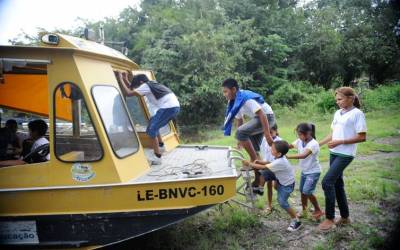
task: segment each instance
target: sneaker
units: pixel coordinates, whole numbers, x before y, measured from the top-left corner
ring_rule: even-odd
[[[300,229],[300,228],[302,224],[300,221],[292,220],[288,228],[286,229],[291,232],[296,231],[299,229]]]
[[[151,165],[161,165],[162,163],[162,162],[161,158],[157,157],[158,156],[152,155],[154,156],[150,159]]]
[[[253,193],[257,194],[258,195],[263,196],[264,192],[264,188],[262,187],[252,187],[253,189]]]
[[[166,150],[165,145],[163,146],[159,146],[159,149],[161,154],[165,152],[166,152]]]

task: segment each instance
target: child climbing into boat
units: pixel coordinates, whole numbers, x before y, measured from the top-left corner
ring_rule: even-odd
[[[264,187],[267,182],[267,203],[264,210],[267,214],[271,213],[273,208],[272,205],[273,189],[273,185],[276,180],[275,174],[269,170],[260,170],[260,174],[261,172],[259,187],[254,187],[252,192],[262,195],[264,194]],[[264,137],[260,147],[260,155],[263,160],[256,160],[255,163],[262,164],[268,164],[272,162],[275,158],[271,152],[271,148]],[[283,140],[279,137],[278,128],[276,124],[270,128],[271,135],[274,142]]]
[[[315,125],[308,123],[300,123],[296,128],[298,138],[288,147],[297,149],[298,154],[294,155],[287,155],[287,159],[299,159],[299,165],[302,171],[301,173],[300,186],[302,209],[302,211],[299,217],[304,218],[308,217],[308,212],[307,208],[308,204],[308,199],[314,207],[314,211],[312,216],[315,220],[319,220],[324,213],[320,208],[316,197],[314,194],[321,172],[321,166],[318,158],[320,150],[318,142],[315,139]]]
[[[259,94],[248,90],[241,90],[238,83],[235,79],[229,78],[222,82],[223,94],[228,103],[225,115],[224,129],[224,136],[230,136],[233,121],[236,120],[237,124],[236,138],[238,141],[238,146],[239,148],[243,147],[249,155],[252,162],[258,159],[257,151],[259,151],[262,138],[265,137],[265,138],[270,146],[273,141],[270,132],[270,127],[276,123],[272,108],[265,102],[263,97]],[[258,187],[260,174],[256,169],[255,172],[255,180],[253,183],[253,187]],[[244,116],[245,116],[251,119],[245,123],[244,120]]]
[[[126,96],[146,96],[149,102],[157,108],[155,115],[151,117],[147,128],[146,132],[151,139],[154,152],[154,156],[151,160],[152,165],[159,165],[162,163],[161,159],[162,153],[165,149],[164,144],[158,130],[166,125],[173,119],[176,117],[180,110],[180,104],[176,96],[169,88],[162,84],[149,80],[145,74],[139,74],[134,76],[131,82],[127,79],[127,74],[117,73],[117,78],[123,91]]]
[[[268,170],[272,171],[275,175],[277,180],[275,186],[278,194],[277,198],[279,205],[291,216],[291,221],[287,230],[290,231],[297,231],[301,227],[301,223],[294,209],[289,205],[288,200],[290,195],[294,190],[295,183],[294,170],[293,166],[289,162],[285,156],[289,149],[289,144],[285,141],[277,141],[272,143],[271,150],[272,155],[275,157],[275,160],[268,164],[264,164],[254,163],[244,160],[243,165],[254,169],[263,170]]]

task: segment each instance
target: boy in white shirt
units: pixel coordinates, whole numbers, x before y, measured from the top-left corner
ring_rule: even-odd
[[[253,192],[257,194],[264,195],[264,188],[266,182],[267,184],[267,203],[264,211],[268,214],[272,212],[272,203],[273,189],[272,187],[275,180],[276,182],[276,177],[274,173],[269,170],[261,170],[260,173],[261,173],[259,185],[258,187],[253,187]],[[263,139],[260,148],[260,155],[263,161],[256,160],[255,164],[256,163],[263,164],[268,164],[274,161],[276,157],[272,156],[271,147],[263,137]],[[274,142],[283,140],[279,136],[278,132],[278,128],[276,124],[269,129]]]
[[[288,200],[291,194],[294,190],[295,183],[294,170],[293,166],[288,161],[285,156],[289,149],[289,144],[285,141],[277,141],[273,142],[271,150],[272,154],[275,158],[273,162],[268,164],[264,164],[252,163],[248,161],[243,161],[243,165],[251,167],[254,169],[264,170],[268,170],[272,171],[275,175],[277,180],[275,187],[277,189],[278,195],[277,200],[281,207],[286,210],[292,219],[287,231],[297,231],[301,227],[301,223],[294,209],[289,206]]]

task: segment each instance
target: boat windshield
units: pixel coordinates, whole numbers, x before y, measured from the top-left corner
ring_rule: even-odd
[[[119,91],[114,86],[97,85],[92,88],[92,94],[94,99],[108,137],[113,150],[117,157],[122,158],[137,152],[139,145],[137,137],[131,122]]]

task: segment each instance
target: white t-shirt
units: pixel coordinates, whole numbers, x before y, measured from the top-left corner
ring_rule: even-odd
[[[313,152],[304,159],[300,159],[299,161],[299,165],[302,170],[302,173],[305,174],[320,173],[321,171],[321,166],[318,158],[320,150],[319,144],[314,138],[305,145],[304,144],[300,139],[298,139],[291,144],[297,149],[299,154],[305,153],[306,149],[307,149]]]
[[[151,104],[158,108],[163,108],[163,109],[176,107],[180,107],[179,101],[174,93],[170,93],[157,100],[151,91],[150,87],[145,83],[144,83],[134,90],[142,96],[146,96]]]
[[[244,117],[245,116],[252,118],[256,116],[255,114],[258,110],[262,109],[265,114],[273,114],[272,108],[265,102],[262,104],[260,104],[256,101],[252,99],[249,99],[244,103],[238,112],[235,117],[236,119],[240,119]]]
[[[295,181],[294,172],[295,174],[294,168],[289,162],[285,156],[282,157],[277,159],[276,159],[270,164],[271,166],[269,169],[274,173],[280,184],[285,186],[293,184]]]
[[[260,147],[260,152],[261,156],[264,161],[271,162],[275,160],[275,157],[272,155],[271,150],[271,145],[270,147],[268,143],[265,138],[264,136],[261,144]],[[274,143],[276,141],[280,141],[283,139],[278,136],[277,136],[273,139]]]
[[[365,116],[363,112],[357,108],[353,108],[353,109],[342,114],[341,113],[342,110],[338,110],[334,115],[333,121],[331,126],[332,130],[332,140],[338,140],[349,139],[355,137],[359,133],[367,132],[367,128],[366,123]],[[333,153],[336,153],[351,156],[356,156],[357,144],[341,144],[329,150]]]
[[[42,138],[37,139],[33,144],[31,148],[31,152],[32,152],[36,149],[41,146],[49,143],[49,141],[44,137],[40,137]],[[49,161],[50,159],[50,154],[47,154],[46,156],[46,160]]]

